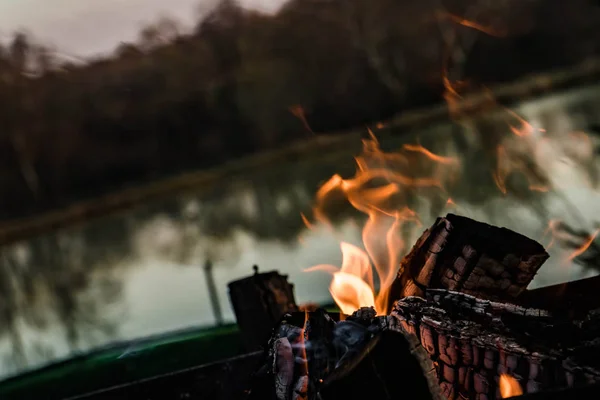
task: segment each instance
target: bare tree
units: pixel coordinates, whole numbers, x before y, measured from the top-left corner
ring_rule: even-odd
[[[154,48],[168,44],[177,38],[181,32],[179,23],[171,17],[163,16],[154,23],[147,25],[140,31],[139,40],[141,45],[144,50],[150,50]]]
[[[56,60],[53,52],[47,46],[43,45],[35,45],[32,49],[32,56],[34,64],[34,69],[38,74],[42,75],[49,72],[56,70]]]
[[[125,58],[136,57],[142,54],[142,53],[139,48],[135,45],[131,43],[127,43],[123,42],[116,48],[115,53],[118,58]]]
[[[30,40],[27,34],[23,32],[19,32],[15,34],[15,35],[10,46],[10,55],[13,66],[18,70],[22,72],[26,71],[31,48]]]

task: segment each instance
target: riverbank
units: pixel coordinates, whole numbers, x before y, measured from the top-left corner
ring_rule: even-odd
[[[365,135],[367,129],[362,128],[353,130],[322,135],[316,134],[310,139],[297,142],[279,149],[242,158],[229,162],[219,167],[186,173],[106,194],[97,198],[74,201],[67,207],[24,218],[14,218],[0,222],[0,244],[4,245],[38,235],[87,222],[94,219],[125,212],[141,204],[158,201],[172,195],[193,190],[197,192],[204,188],[219,184],[224,179],[232,179],[253,170],[301,159],[315,160],[322,156],[333,157],[337,152],[360,151],[360,138]],[[595,82],[600,78],[600,59],[594,59],[574,67],[549,73],[531,75],[513,83],[490,88],[498,102],[507,105]],[[447,104],[441,102],[438,106],[405,112],[387,121],[383,121],[373,127],[378,137],[382,138],[393,137],[439,122],[447,121],[449,117]],[[465,97],[454,111],[464,118],[472,118],[483,112],[489,112],[489,91],[482,91]]]

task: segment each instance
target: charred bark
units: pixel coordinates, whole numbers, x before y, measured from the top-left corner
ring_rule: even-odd
[[[309,313],[294,313],[278,326],[268,346],[269,351],[263,374],[266,391],[254,391],[255,398],[280,400],[346,398],[401,398],[417,381],[418,393],[411,398],[489,400],[500,398],[499,381],[501,375],[506,374],[517,380],[526,396],[568,388],[574,389],[600,384],[600,310],[593,300],[585,313],[569,313],[554,302],[548,302],[558,291],[570,299],[567,308],[585,301],[579,292],[583,283],[572,290],[557,287],[528,292],[526,288],[549,255],[539,243],[512,231],[450,214],[439,219],[425,232],[402,262],[389,298],[396,301],[389,316],[376,316],[373,309],[362,307],[344,321],[336,322],[321,310]],[[552,304],[552,311],[545,310]]]
[[[595,313],[590,313],[584,321],[570,321],[554,317],[545,311],[479,299],[469,295],[443,290],[427,290],[426,298],[408,297],[396,302],[391,315],[400,330],[416,338],[427,352],[434,365],[439,385],[446,397],[450,400],[461,398],[468,399],[500,399],[498,384],[500,374],[509,374],[519,381],[524,393],[534,393],[557,388],[578,386],[600,382],[600,317]]]
[[[600,289],[600,276],[589,278],[559,284],[531,290],[524,291],[518,299],[518,303],[529,307],[545,308],[551,310],[553,314],[565,316],[565,318],[578,319],[585,318],[590,310],[600,309],[600,298],[597,294]]]
[[[392,288],[390,298],[395,300],[408,296],[423,296],[425,288],[438,288],[462,292],[486,299],[510,301],[520,295],[525,289],[549,255],[539,243],[524,236],[505,228],[500,228],[449,213],[445,218],[438,218],[431,228],[424,232],[407,256],[402,260],[398,276]]]
[[[372,347],[365,355],[345,376],[327,383],[320,392],[321,398],[325,400],[346,399],[378,399],[387,400],[409,398],[413,400],[442,400],[441,396],[433,394],[430,389],[431,386],[421,368],[420,361],[413,353],[420,349],[398,332],[390,331],[381,331]]]
[[[398,329],[389,329],[390,317],[375,317],[374,310],[362,309],[343,321],[336,321],[322,309],[309,313],[293,313],[285,316],[282,322],[275,330],[268,347],[263,366],[255,378],[248,400],[281,400],[320,399],[325,400],[342,398],[347,399],[363,399],[367,398],[394,399],[404,397],[409,387],[414,400],[442,400],[428,355],[414,338]]]
[[[297,311],[298,308],[295,301],[293,286],[287,280],[287,276],[279,274],[275,271],[263,273],[257,273],[259,268],[255,267],[255,275],[235,281],[229,283],[229,295],[236,318],[241,331],[245,346],[247,351],[259,350],[269,339],[272,329],[286,312]]]

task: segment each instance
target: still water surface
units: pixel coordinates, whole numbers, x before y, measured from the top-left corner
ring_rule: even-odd
[[[252,264],[258,264],[263,271],[279,269],[295,284],[297,302],[329,302],[329,275],[317,272],[305,273],[301,270],[316,264],[341,264],[340,239],[359,245],[362,220],[339,213],[334,232],[323,225],[307,231],[299,214],[309,211],[318,185],[335,173],[353,175],[355,143],[334,154],[322,154],[253,172],[226,182],[218,188],[199,188],[196,194],[176,195],[161,203],[147,204],[125,214],[93,221],[84,226],[33,239],[2,249],[0,264],[0,377],[118,340],[133,339],[193,326],[210,326],[217,322],[211,307],[203,264],[211,259],[223,321],[235,320],[228,299],[226,283],[252,273]],[[586,233],[600,227],[600,194],[596,180],[600,170],[598,136],[592,127],[600,125],[600,87],[588,87],[518,105],[515,110],[533,125],[535,140],[526,142],[509,130],[505,118],[486,117],[463,124],[443,123],[381,140],[382,148],[397,149],[403,143],[419,143],[439,154],[458,157],[462,163],[461,180],[447,192],[458,206],[454,207],[418,193],[413,200],[424,226],[405,235],[409,244],[439,215],[453,212],[490,223],[506,226],[549,245],[551,238],[546,232],[549,220],[561,220]],[[545,192],[525,189],[518,176],[507,180],[507,195],[500,191],[491,176],[498,164],[491,156],[499,144],[512,153],[509,165],[531,165],[552,190]],[[597,274],[595,269],[568,261],[569,250],[559,243],[550,247],[551,258],[543,267],[532,286],[542,286]]]

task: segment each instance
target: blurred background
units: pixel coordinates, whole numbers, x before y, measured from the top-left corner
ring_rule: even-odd
[[[438,216],[452,212],[514,229],[547,245],[552,256],[532,284],[538,287],[598,274],[600,246],[595,239],[600,225],[599,159],[600,137],[600,3],[590,0],[424,0],[417,2],[391,0],[170,0],[54,1],[51,6],[40,0],[19,0],[0,3],[0,378],[119,340],[130,340],[189,327],[209,326],[235,321],[227,296],[226,282],[251,274],[253,264],[287,274],[295,285],[298,302],[330,302],[327,274],[301,272],[314,264],[341,264],[340,239],[360,246],[363,217],[342,201],[328,211],[334,228],[319,225],[307,230],[300,213],[309,215],[319,186],[335,173],[351,177],[368,127],[374,131],[386,152],[414,143],[460,162],[461,172],[442,196],[411,192],[410,205],[418,212],[424,227],[404,233],[409,244]],[[423,163],[409,166],[415,175],[431,167]],[[454,103],[475,99],[457,115]],[[472,94],[484,88],[491,95],[482,99]],[[514,120],[529,133],[514,132]],[[216,295],[208,290],[211,278],[216,282]]]

